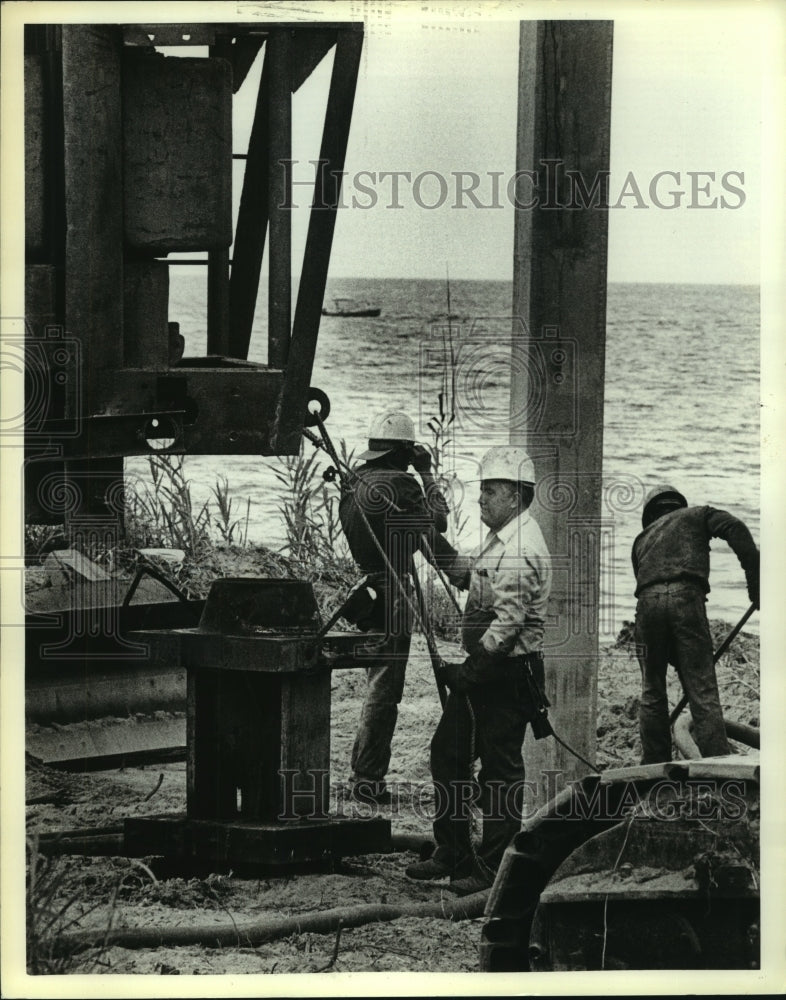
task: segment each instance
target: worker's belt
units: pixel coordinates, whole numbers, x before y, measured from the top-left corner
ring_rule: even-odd
[[[664,594],[688,588],[699,590],[703,595],[707,593],[708,588],[706,582],[697,577],[685,577],[664,581],[655,581],[645,584],[637,589],[636,596],[639,597],[643,594],[665,593]]]
[[[510,664],[513,672],[518,672],[520,671],[526,675],[529,673],[539,689],[544,701],[545,699],[545,670],[544,659],[542,651],[533,651],[526,654],[519,655],[508,658]]]

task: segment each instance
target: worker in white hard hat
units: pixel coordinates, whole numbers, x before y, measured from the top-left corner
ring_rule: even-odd
[[[416,442],[414,424],[407,414],[392,410],[373,417],[369,433],[368,449],[358,457],[364,463],[355,469],[355,487],[343,494],[339,507],[340,520],[354,559],[367,576],[366,585],[377,597],[359,625],[385,634],[385,641],[375,648],[373,664],[367,668],[367,691],[351,758],[351,794],[359,801],[385,803],[391,800],[385,781],[389,766],[399,704],[402,697],[413,624],[411,578],[413,553],[423,549],[422,538],[425,534],[434,558],[452,560],[457,555],[443,535],[447,527],[448,505],[431,472],[431,456],[427,448]],[[407,470],[411,467],[419,474],[420,481]]]
[[[642,674],[642,692],[639,719],[643,764],[671,761],[672,746],[667,690],[667,669],[670,661],[676,668],[689,704],[693,721],[693,737],[703,757],[730,754],[718,689],[711,635],[706,614],[706,596],[709,591],[710,539],[724,539],[735,553],[745,573],[748,595],[752,603],[759,606],[759,551],[747,526],[731,513],[709,506],[689,506],[684,495],[669,484],[660,484],[647,493],[642,514],[642,531],[633,542],[632,557],[637,599],[635,633],[637,654]]]
[[[543,647],[545,622],[552,576],[550,555],[540,529],[528,510],[534,496],[535,475],[532,461],[522,448],[506,446],[491,448],[481,460],[480,516],[489,531],[470,559],[465,583],[469,590],[462,623],[462,643],[468,655],[463,663],[444,664],[443,675],[450,692],[432,741],[430,764],[436,799],[433,829],[437,849],[431,858],[408,867],[407,874],[414,879],[450,879],[450,889],[463,896],[491,886],[505,848],[521,827],[525,774],[522,747],[528,722],[534,726],[545,708]],[[478,757],[482,766],[478,776],[483,816],[482,842],[476,850],[471,839],[472,766]]]

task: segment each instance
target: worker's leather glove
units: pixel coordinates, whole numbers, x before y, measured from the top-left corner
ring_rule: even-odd
[[[760,605],[760,594],[758,573],[754,576],[752,573],[747,580],[747,588],[749,599],[758,611]]]
[[[500,680],[509,675],[509,661],[504,651],[491,653],[482,644],[478,645],[467,658],[462,666],[462,675],[465,679],[465,683],[485,684]]]
[[[466,692],[467,688],[465,683],[461,675],[463,664],[443,661],[441,662],[439,673],[440,678],[451,691],[458,694]]]
[[[412,450],[410,461],[413,468],[419,473],[426,473],[430,472],[432,459],[430,453],[426,447],[420,444],[415,444]]]

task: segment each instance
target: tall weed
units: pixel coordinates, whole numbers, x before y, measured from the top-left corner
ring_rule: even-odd
[[[198,557],[211,543],[212,516],[208,500],[198,507],[193,501],[190,482],[185,476],[183,456],[155,455],[147,458],[152,482],[128,492],[125,516],[126,542],[136,548],[159,547],[181,549],[190,557]],[[226,490],[221,495],[228,517]]]
[[[71,883],[67,858],[44,856],[39,850],[38,837],[32,834],[27,841],[26,928],[26,966],[30,975],[63,974],[75,972],[92,972],[102,959],[104,949],[100,948],[88,959],[77,956],[61,947],[61,937],[92,911],[106,904],[105,898],[86,909],[79,905],[83,895],[81,888]],[[111,929],[118,884],[110,901],[110,910],[106,931]]]
[[[329,486],[318,463],[318,453],[314,451],[307,455],[302,445],[298,455],[285,457],[269,466],[282,489],[276,506],[283,520],[286,538],[283,550],[296,576],[313,581],[323,580],[341,586],[350,585],[358,576],[342,530],[338,513],[339,495],[335,487]],[[341,440],[342,461],[349,465],[352,457]]]

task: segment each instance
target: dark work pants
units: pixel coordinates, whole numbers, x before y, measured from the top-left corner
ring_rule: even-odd
[[[411,644],[412,614],[399,591],[386,601],[386,609],[379,622],[387,631],[384,642],[376,645],[369,639],[372,661],[366,670],[367,689],[359,725],[351,755],[352,779],[381,782],[387,773],[391,759],[392,741],[398,716],[398,706],[402,699],[407,661]],[[411,587],[406,579],[407,592],[411,595]]]
[[[473,857],[471,837],[472,766],[479,757],[481,765],[478,780],[483,818],[482,842],[476,853],[482,865],[492,873],[496,870],[506,847],[521,827],[525,772],[522,749],[529,714],[527,697],[519,678],[507,678],[484,685],[473,686],[468,695],[450,693],[431,743],[431,770],[435,791],[435,816],[433,827],[437,849],[434,858],[461,875],[468,874],[477,866]]]
[[[706,616],[706,597],[700,585],[679,582],[652,585],[641,593],[637,603],[635,633],[637,653],[642,673],[642,693],[639,717],[642,746],[642,763],[653,763],[671,760],[671,738],[666,683],[668,662],[676,668],[689,703],[694,725],[693,737],[703,756],[727,755],[731,752],[726,736],[713,659],[712,640]]]

